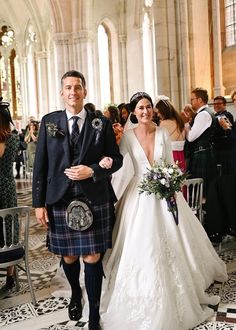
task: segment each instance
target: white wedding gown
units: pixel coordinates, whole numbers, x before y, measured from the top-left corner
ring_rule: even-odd
[[[217,296],[209,296],[204,292],[215,280],[222,282],[227,280],[226,266],[223,261],[219,258],[199,221],[193,214],[181,193],[177,193],[177,199],[179,214],[179,226],[176,225],[171,213],[167,209],[166,201],[157,199],[154,195],[139,194],[138,185],[143,175],[150,166],[144,151],[138,141],[133,130],[128,130],[123,136],[120,149],[123,154],[129,153],[133,166],[132,178],[117,205],[117,219],[114,231],[114,246],[110,254],[105,255],[104,262],[104,270],[106,277],[103,283],[103,290],[101,312],[101,320],[102,330],[188,330],[205,320],[213,314],[213,309],[209,308],[207,304],[216,305],[221,299]],[[172,163],[172,152],[168,133],[164,128],[156,127],[154,160],[159,161],[162,159]],[[113,182],[115,190],[125,187],[122,177],[127,179],[130,172],[129,162],[125,161],[124,167],[116,173]]]

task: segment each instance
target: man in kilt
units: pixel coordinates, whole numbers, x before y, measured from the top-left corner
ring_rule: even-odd
[[[203,178],[204,182],[203,187],[203,195],[206,199],[207,191],[209,186],[209,182],[216,177],[216,164],[214,152],[212,142],[213,137],[215,128],[215,123],[216,119],[213,111],[207,106],[208,100],[208,94],[206,89],[200,88],[195,88],[191,93],[191,101],[192,107],[196,115],[192,123],[185,124],[186,130],[186,137],[189,142],[190,156],[189,164],[187,170],[192,178]]]
[[[33,204],[38,222],[47,228],[47,244],[49,251],[61,256],[61,263],[72,290],[71,300],[68,309],[69,319],[78,321],[82,316],[82,294],[79,282],[80,268],[80,255],[83,259],[85,271],[85,283],[89,304],[89,330],[95,330],[100,329],[99,320],[99,309],[103,274],[102,257],[107,249],[111,247],[111,239],[114,220],[114,204],[116,197],[111,185],[110,176],[122,166],[122,157],[118,148],[110,121],[104,117],[96,117],[96,114],[84,109],[84,100],[87,94],[85,78],[82,73],[75,71],[69,71],[61,78],[61,95],[65,104],[65,110],[52,112],[42,117],[36,152],[33,175]],[[68,207],[73,200],[81,200],[86,203],[93,215],[93,221],[91,226],[83,231],[70,227],[68,221]],[[111,168],[105,168],[98,165],[104,155],[113,159]]]

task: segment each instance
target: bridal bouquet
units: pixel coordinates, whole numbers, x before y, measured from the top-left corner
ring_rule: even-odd
[[[169,164],[162,162],[159,164],[155,162],[153,166],[145,173],[139,185],[139,193],[153,194],[157,195],[161,199],[166,199],[169,212],[173,212],[172,213],[177,226],[178,224],[178,210],[176,201],[175,197],[175,193],[181,190],[182,185],[187,176],[187,173],[183,173],[176,162],[176,164]]]

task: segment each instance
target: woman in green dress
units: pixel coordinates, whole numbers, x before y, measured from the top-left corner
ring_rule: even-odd
[[[17,206],[17,201],[15,181],[13,174],[13,163],[15,159],[18,148],[19,142],[18,136],[11,133],[11,124],[13,124],[10,113],[8,108],[10,103],[2,102],[2,98],[0,98],[0,209],[10,208]],[[14,267],[7,267],[7,273],[6,284],[1,288],[1,292],[6,292],[11,291],[14,285]],[[3,246],[3,240],[2,219],[0,219],[0,246]],[[7,240],[9,240],[11,233],[11,223],[9,220],[9,226],[7,226]],[[16,231],[16,237],[18,234]]]

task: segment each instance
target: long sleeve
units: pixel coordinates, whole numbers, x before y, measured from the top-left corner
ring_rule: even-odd
[[[118,200],[120,199],[124,192],[127,186],[132,178],[134,174],[134,170],[133,165],[128,149],[128,142],[126,136],[126,134],[124,134],[119,145],[121,154],[123,155],[123,165],[117,172],[112,175],[112,185]]]
[[[186,136],[188,141],[191,142],[195,141],[207,128],[211,126],[212,120],[211,116],[210,115],[207,111],[201,111],[196,115],[193,126],[191,128],[188,123],[185,125],[186,131]]]

